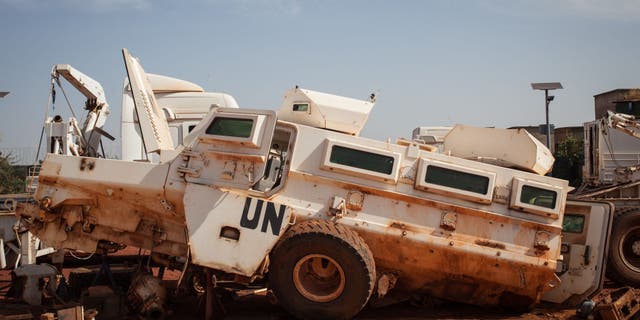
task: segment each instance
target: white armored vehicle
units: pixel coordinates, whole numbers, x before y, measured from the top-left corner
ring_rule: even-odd
[[[165,120],[166,114],[157,105],[148,80],[139,63],[124,50],[125,61],[146,152],[157,153],[159,163],[102,159],[49,154],[41,167],[35,205],[25,205],[19,213],[32,232],[54,247],[94,252],[117,243],[148,249],[165,260],[178,260],[210,270],[218,277],[231,276],[234,282],[247,284],[264,279],[284,308],[299,318],[351,318],[372,299],[383,299],[386,294],[421,292],[452,300],[488,306],[527,307],[543,299],[559,303],[576,303],[600,288],[611,209],[609,204],[567,201],[568,183],[545,175],[553,161],[546,149],[518,134],[503,141],[520,141],[516,144],[501,146],[511,154],[506,159],[482,154],[481,146],[500,135],[491,129],[458,127],[459,133],[470,132],[466,139],[478,139],[478,144],[462,144],[455,153],[465,154],[467,158],[435,152],[435,148],[411,141],[384,142],[358,137],[374,103],[296,88],[287,92],[279,112],[238,108],[214,108],[175,148]]]

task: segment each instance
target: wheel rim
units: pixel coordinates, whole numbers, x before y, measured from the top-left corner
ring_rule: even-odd
[[[201,295],[205,293],[206,291],[206,276],[204,276],[199,273],[196,273],[192,275],[191,281],[191,285],[192,289],[197,295]]]
[[[635,272],[640,272],[640,227],[633,227],[624,234],[619,244],[619,251],[623,262],[627,267]]]
[[[302,257],[296,264],[293,271],[293,281],[296,288],[301,295],[310,300],[316,302],[328,302],[333,300],[340,296],[343,292],[345,287],[345,278],[343,269],[335,260],[325,255],[319,254],[312,254]]]

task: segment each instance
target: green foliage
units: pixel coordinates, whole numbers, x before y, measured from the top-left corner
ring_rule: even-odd
[[[584,164],[584,142],[577,140],[574,136],[569,136],[566,140],[559,144],[558,144],[554,155],[555,161],[551,176],[567,180],[568,180],[570,185],[577,188],[582,182],[582,167]]]
[[[25,175],[23,171],[11,164],[13,163],[12,159],[10,155],[4,155],[0,153],[0,194],[20,193],[24,192],[25,184]]]

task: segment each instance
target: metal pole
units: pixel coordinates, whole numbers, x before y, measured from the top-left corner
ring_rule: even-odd
[[[6,254],[4,250],[4,240],[1,236],[0,238],[0,269],[2,269],[6,268]]]
[[[551,131],[550,133],[549,114],[549,107],[548,90],[545,89],[545,104],[546,122],[546,126],[547,130],[546,135],[546,145],[550,150],[550,139]]]
[[[205,320],[211,320],[222,319],[226,316],[226,311],[223,304],[221,300],[218,296],[216,286],[217,286],[212,269],[207,268],[206,273],[206,293],[205,304],[206,302],[205,311]]]
[[[215,308],[216,300],[215,291],[215,287],[212,280],[213,273],[208,267],[205,272],[206,276],[205,289],[206,294],[205,303],[205,320],[216,320]]]

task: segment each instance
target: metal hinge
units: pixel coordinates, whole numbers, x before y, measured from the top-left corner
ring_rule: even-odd
[[[203,157],[202,153],[194,151],[190,149],[186,149],[181,152],[181,156],[183,157],[183,160],[187,161],[191,158],[192,159],[198,160],[202,160],[204,158]]]
[[[194,177],[199,177],[200,175],[200,171],[202,171],[198,168],[182,167],[178,167],[177,170],[180,173],[184,175]]]
[[[330,207],[329,208],[328,214],[333,217],[332,220],[336,220],[342,218],[347,213],[346,206],[346,202],[344,198],[338,196],[334,196],[332,199],[332,203]]]

